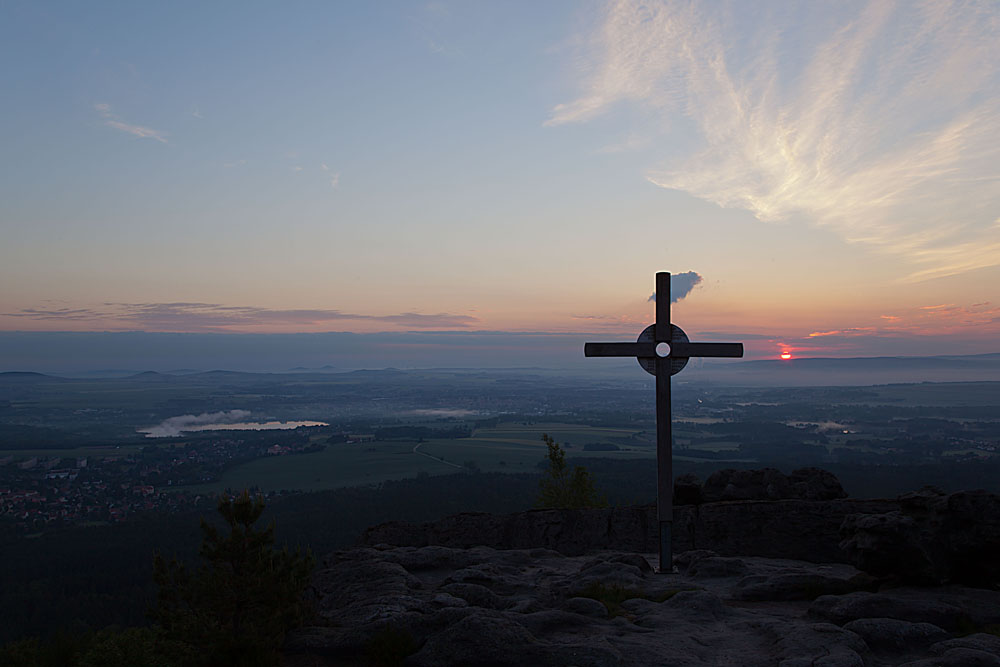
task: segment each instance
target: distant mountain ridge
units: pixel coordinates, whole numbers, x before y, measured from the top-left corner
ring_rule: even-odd
[[[900,383],[1000,381],[1000,352],[970,355],[846,357],[807,357],[784,360],[762,359],[741,361],[692,359],[685,373],[676,378],[682,382],[746,386],[843,386]],[[439,367],[402,369],[393,367],[352,369],[327,366],[316,368],[299,367],[275,371],[251,371],[226,369],[169,371],[143,370],[95,370],[82,373],[42,373],[24,370],[0,372],[0,382],[81,379],[131,379],[147,381],[169,381],[180,378],[268,375],[272,376],[313,374],[318,375],[390,376],[410,373],[553,373],[586,377],[612,374],[632,378],[634,369],[626,364],[613,368],[607,365],[560,369],[529,366],[514,368]]]
[[[704,363],[698,369],[698,380],[722,384],[780,386],[784,385],[801,386],[886,384],[890,383],[1000,381],[1000,352],[971,355],[946,355],[921,357],[897,356],[838,358],[832,357],[811,357],[788,359],[753,360],[726,364]]]

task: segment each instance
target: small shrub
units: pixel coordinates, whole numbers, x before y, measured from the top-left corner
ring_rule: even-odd
[[[154,559],[154,581],[160,586],[157,606],[149,612],[162,630],[161,648],[181,664],[215,666],[229,665],[270,667],[279,663],[278,652],[287,630],[297,626],[310,612],[303,596],[314,562],[310,553],[274,549],[274,524],[260,530],[254,525],[263,513],[264,502],[245,491],[234,498],[221,496],[217,510],[228,525],[228,532],[221,531],[202,519],[201,567],[193,572],[176,559],[168,561],[157,553]]]
[[[589,472],[581,466],[576,466],[571,473],[565,461],[565,451],[548,434],[543,434],[542,438],[548,449],[547,457],[548,463],[547,470],[540,483],[540,494],[536,506],[543,508],[578,508],[607,507],[607,501],[598,491]]]
[[[42,659],[42,652],[40,642],[36,637],[9,642],[0,647],[0,664],[12,667],[34,667],[45,664]]]

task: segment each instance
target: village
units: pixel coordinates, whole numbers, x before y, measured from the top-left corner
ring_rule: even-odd
[[[227,438],[205,438],[168,447],[148,446],[122,457],[92,456],[70,458],[36,456],[22,461],[10,456],[0,458],[0,530],[22,533],[37,533],[68,525],[119,522],[142,512],[171,512],[193,507],[210,499],[208,494],[188,492],[184,487],[216,481],[226,468],[261,456],[281,456],[312,451],[322,446],[298,439],[273,443]]]

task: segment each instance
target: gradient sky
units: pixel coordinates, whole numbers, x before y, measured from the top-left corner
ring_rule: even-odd
[[[745,340],[751,357],[904,354],[1000,352],[1000,2],[976,2],[492,2],[264,3],[4,2],[0,7],[0,331],[324,332],[429,331],[592,332],[610,339],[632,339],[651,318],[654,271],[693,272],[701,279],[673,311],[692,338]]]

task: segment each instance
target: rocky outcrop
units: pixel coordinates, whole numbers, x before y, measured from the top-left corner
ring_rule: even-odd
[[[789,476],[774,468],[764,468],[751,470],[727,469],[716,471],[706,480],[702,490],[703,502],[710,502],[740,500],[779,500],[792,499],[818,501],[826,501],[846,498],[847,495],[836,476],[829,472],[818,468],[804,468],[795,470]]]
[[[844,539],[841,546],[848,558],[859,568],[879,576],[891,577],[902,582],[924,584],[956,582],[982,586],[1000,585],[1000,496],[980,491],[971,491],[946,494],[934,488],[926,488],[921,491],[901,496],[896,509],[884,512],[854,514],[846,517],[841,530]]]
[[[831,473],[815,468],[804,468],[787,475],[773,468],[757,470],[723,470],[715,473],[702,485],[694,474],[676,479],[673,536],[674,552],[709,548],[721,554],[792,558],[818,562],[843,561],[840,528],[847,515],[887,513],[900,508],[894,501],[848,500],[838,480]],[[641,552],[658,550],[658,526],[655,505],[635,507],[579,510],[536,510],[504,515],[463,513],[425,524],[391,522],[368,529],[360,541],[364,545],[428,546],[471,547],[481,545],[501,549],[549,548],[571,556],[602,549],[627,549]]]
[[[1000,592],[954,586],[940,589],[895,588],[888,592],[867,592],[872,579],[847,564],[818,564],[782,559],[724,556],[705,549],[678,554],[678,572],[655,575],[649,563],[654,555],[612,550],[572,557],[549,549],[421,547],[361,547],[329,555],[314,577],[313,591],[317,612],[313,625],[289,633],[282,662],[290,667],[357,664],[462,665],[715,666],[881,665],[1000,664],[1000,638],[982,631],[1000,621]]]
[[[503,515],[468,513],[454,515],[435,522],[418,524],[390,522],[368,529],[361,538],[361,545],[427,546],[436,545],[460,548],[483,545],[498,549],[547,548],[569,555],[578,555],[596,550],[621,549],[649,553],[658,549],[658,525],[654,506],[635,507],[579,510],[535,510]],[[674,507],[673,545],[676,552],[698,549],[710,549],[724,555],[749,555],[826,562],[847,561],[838,546],[841,540],[840,527],[847,515],[883,513],[898,509],[896,501],[840,499],[830,500],[731,501]]]
[[[698,505],[705,501],[703,486],[698,477],[694,473],[690,473],[679,476],[675,479],[673,493],[673,501],[674,505]]]
[[[717,502],[694,506],[674,508],[673,542],[675,552],[691,549],[710,549],[726,555],[747,555],[804,560],[815,562],[847,562],[840,548],[840,527],[846,516],[858,513],[886,512],[898,507],[894,501],[878,500],[840,499],[825,501],[797,500]]]
[[[849,562],[867,573],[905,583],[937,585],[952,582],[983,586],[1000,585],[1000,496],[977,490],[948,494],[929,488],[891,500],[866,500],[842,498],[843,490],[833,475],[818,469],[801,469],[787,476],[774,469],[742,471],[726,470],[713,474],[702,487],[692,475],[678,480],[676,495],[692,503],[673,507],[673,551],[710,549],[722,555],[788,558],[817,562]],[[535,510],[504,515],[465,513],[422,524],[391,522],[368,529],[360,540],[362,545],[426,546],[435,545],[463,548],[482,545],[498,549],[546,548],[574,556],[597,550],[620,549],[649,553],[658,549],[658,524],[654,505],[633,507],[577,510]],[[712,500],[722,497],[772,496],[798,496],[773,500]]]
[[[691,501],[674,509],[674,573],[653,573],[658,527],[653,506],[584,510],[538,510],[505,515],[466,513],[425,524],[387,523],[367,530],[358,547],[329,556],[314,578],[315,622],[288,635],[283,664],[294,667],[343,664],[609,666],[653,665],[904,666],[1000,665],[1000,592],[993,587],[1000,564],[1000,498],[983,492],[943,493],[928,489],[893,500],[844,499],[838,482],[822,471],[807,469],[786,476],[771,470],[715,475],[702,485],[690,477],[677,485],[678,497]],[[907,582],[942,583],[951,585],[917,588]],[[980,589],[956,585],[957,581],[976,583]]]

